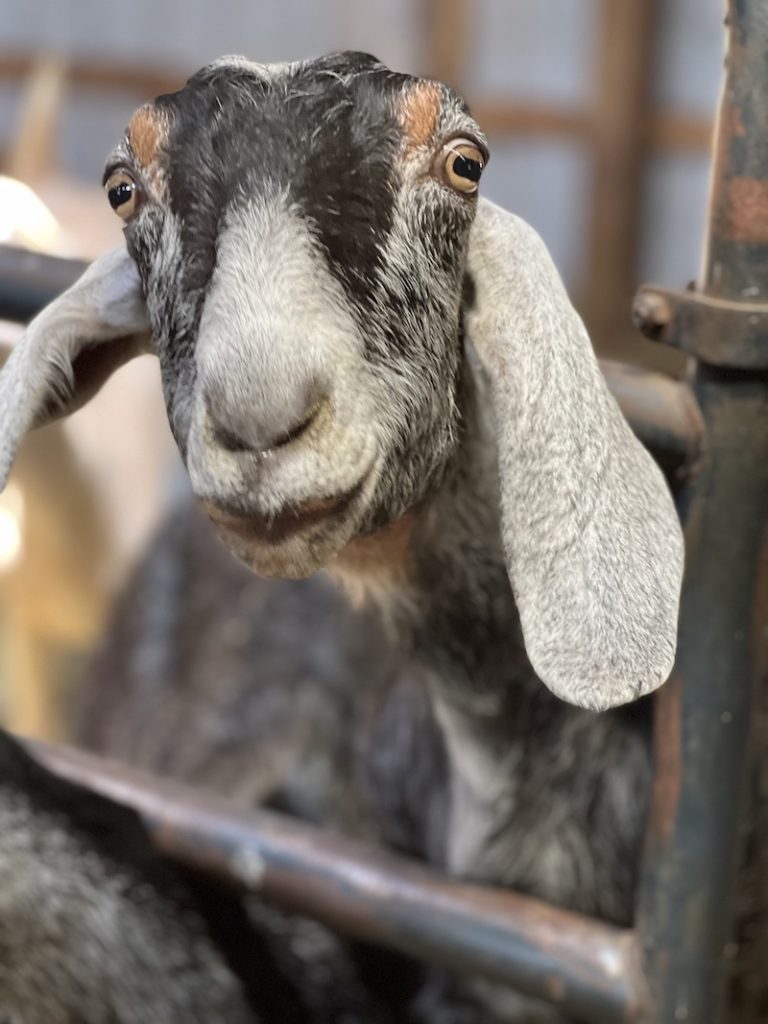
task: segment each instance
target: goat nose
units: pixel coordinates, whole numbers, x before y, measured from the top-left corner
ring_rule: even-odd
[[[299,411],[294,407],[286,409],[269,416],[261,416],[256,412],[246,417],[234,417],[227,415],[226,409],[206,394],[205,404],[212,437],[216,444],[227,451],[235,453],[261,452],[275,450],[298,440],[312,425],[318,417],[325,400],[316,397],[299,404]]]

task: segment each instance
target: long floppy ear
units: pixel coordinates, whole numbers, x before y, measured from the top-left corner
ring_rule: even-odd
[[[28,430],[73,411],[94,395],[112,372],[129,359],[151,350],[146,309],[136,268],[125,249],[118,249],[97,259],[76,283],[50,304],[31,322],[0,372],[0,491],[4,487],[19,445]]]
[[[574,704],[598,710],[630,701],[660,686],[671,672],[675,653],[679,597],[683,567],[683,538],[673,503],[660,470],[634,436],[605,385],[584,326],[572,306],[545,246],[527,223],[481,199],[470,239],[468,271],[475,285],[473,305],[466,312],[468,333],[491,380],[498,435],[503,541],[510,579],[520,615],[526,648],[535,672],[556,695]]]

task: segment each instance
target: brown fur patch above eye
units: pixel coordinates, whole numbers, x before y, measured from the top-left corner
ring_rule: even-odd
[[[149,168],[158,158],[165,149],[168,138],[168,124],[167,119],[153,104],[147,104],[139,109],[132,118],[129,124],[128,133],[129,142],[138,162],[145,168]]]
[[[406,148],[410,150],[418,148],[429,142],[437,132],[442,109],[442,90],[438,83],[426,81],[420,83],[406,92],[400,104],[399,115],[406,133]]]

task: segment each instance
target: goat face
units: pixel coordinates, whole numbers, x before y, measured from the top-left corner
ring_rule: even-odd
[[[104,256],[34,320],[0,374],[0,486],[26,429],[88,397],[114,367],[140,350],[154,350],[160,358],[169,416],[193,483],[225,541],[247,564],[263,574],[305,575],[330,561],[353,537],[391,523],[437,487],[465,426],[460,400],[464,333],[486,375],[497,436],[498,478],[501,536],[490,538],[492,560],[500,542],[533,669],[557,695],[595,709],[631,700],[661,684],[672,668],[683,557],[682,535],[666,484],[608,394],[587,335],[542,244],[527,224],[474,195],[487,152],[463,103],[442,85],[392,73],[368,56],[344,55],[295,65],[264,66],[224,59],[201,72],[180,92],[139,110],[108,166],[105,181],[111,204],[126,221],[127,249]],[[450,557],[466,558],[459,542]]]
[[[475,209],[476,178],[487,155],[482,135],[460,100],[445,86],[396,74],[366,55],[345,54],[293,65],[267,66],[225,59],[202,70],[180,91],[139,110],[108,164],[105,179],[112,203],[126,218],[125,240],[141,276],[172,426],[196,491],[229,546],[252,568],[263,574],[311,574],[355,534],[387,524],[424,496],[440,476],[457,440],[459,411],[456,399],[461,366],[460,309],[467,237]]]

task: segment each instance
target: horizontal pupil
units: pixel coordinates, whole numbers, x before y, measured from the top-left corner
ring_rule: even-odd
[[[124,183],[115,186],[108,191],[108,199],[113,209],[116,209],[130,199],[132,193],[134,188],[133,184]]]
[[[456,157],[453,164],[453,170],[458,176],[466,178],[474,182],[478,182],[481,176],[482,167],[480,163],[459,154]]]

